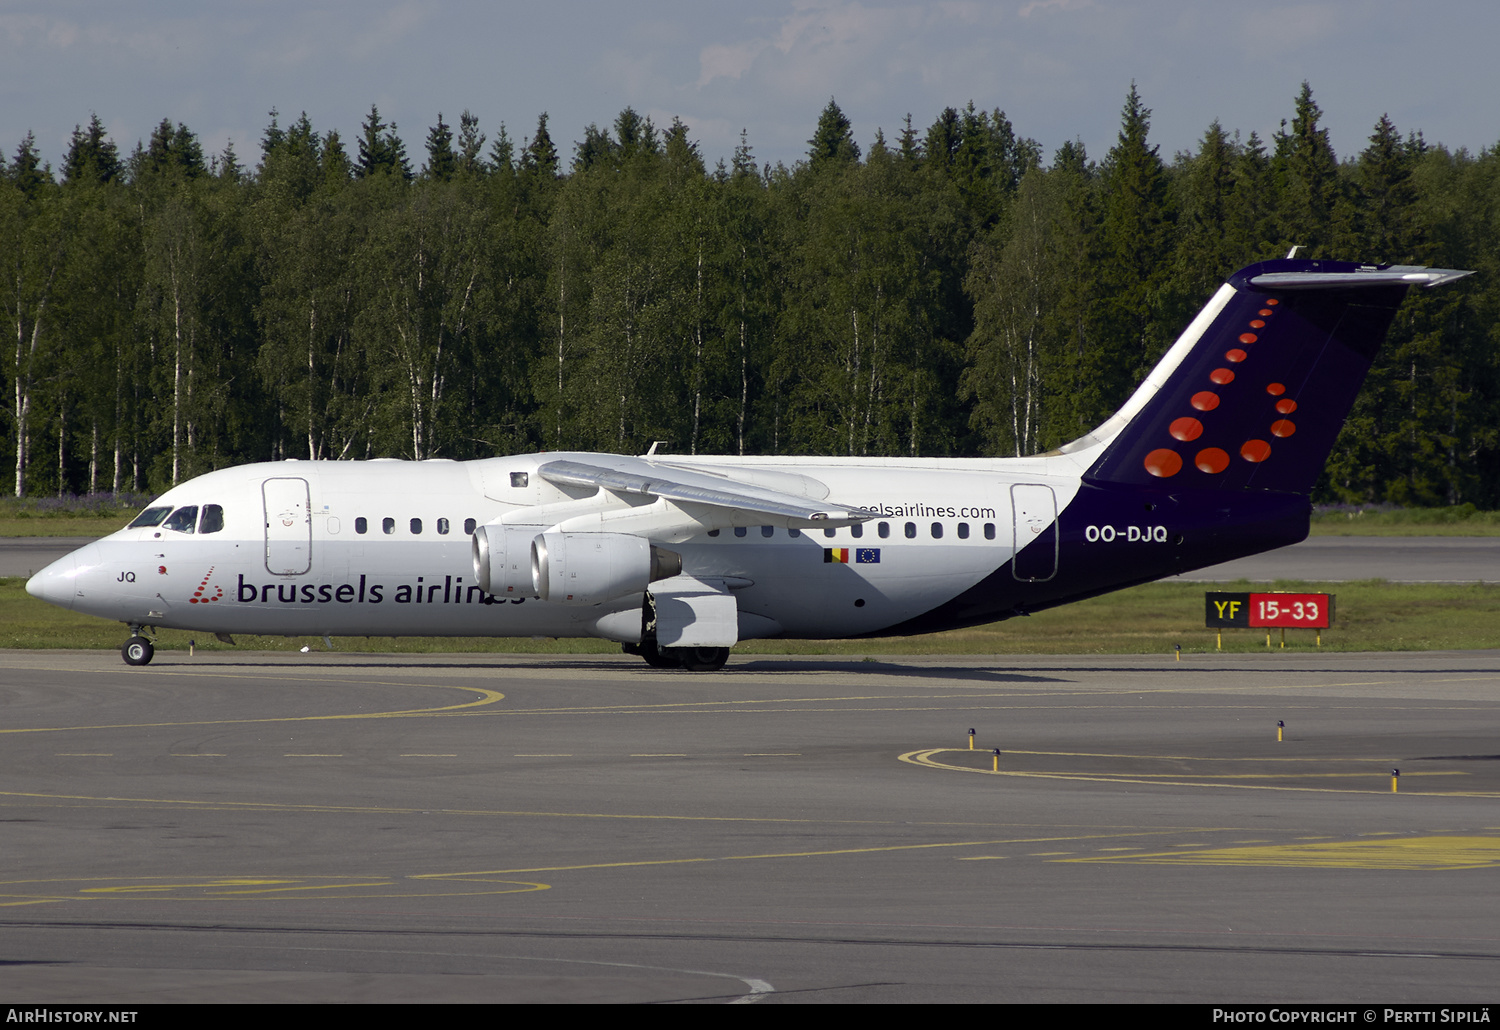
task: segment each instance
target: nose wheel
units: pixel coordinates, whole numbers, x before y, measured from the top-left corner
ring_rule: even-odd
[[[143,666],[150,663],[154,655],[154,646],[150,640],[137,633],[129,638],[121,648],[122,656],[127,664],[133,666]]]

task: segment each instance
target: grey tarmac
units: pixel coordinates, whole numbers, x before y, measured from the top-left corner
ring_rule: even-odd
[[[5,858],[0,893],[0,994],[10,1002],[344,1001],[873,1002],[1488,1002],[1500,976],[1500,652],[1062,657],[830,659],[740,656],[716,674],[663,673],[627,657],[161,653],[149,668],[125,668],[114,653],[0,651],[0,804]]]

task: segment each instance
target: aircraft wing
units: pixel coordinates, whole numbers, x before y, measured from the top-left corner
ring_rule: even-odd
[[[865,509],[822,501],[757,486],[737,483],[714,475],[677,468],[666,471],[649,462],[638,462],[641,471],[613,468],[560,458],[540,465],[537,474],[554,485],[594,487],[616,493],[659,498],[674,502],[695,504],[811,524],[849,524],[876,518],[876,513]]]

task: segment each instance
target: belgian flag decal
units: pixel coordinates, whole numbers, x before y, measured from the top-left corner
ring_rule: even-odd
[[[851,562],[858,564],[873,564],[880,563],[880,548],[823,548],[824,563],[836,563],[847,564]]]

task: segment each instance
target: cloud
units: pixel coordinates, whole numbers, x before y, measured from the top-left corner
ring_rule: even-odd
[[[758,56],[770,44],[765,40],[748,40],[731,44],[711,44],[702,48],[699,59],[700,75],[696,85],[700,88],[718,78],[739,79],[749,70]]]
[[[1093,0],[1032,0],[1022,7],[1018,13],[1019,17],[1025,19],[1039,12],[1054,11],[1065,11],[1090,9],[1095,6]]]

